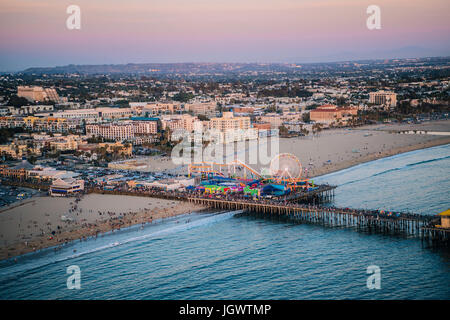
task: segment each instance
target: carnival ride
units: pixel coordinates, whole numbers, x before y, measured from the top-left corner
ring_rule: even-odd
[[[189,164],[188,170],[189,177],[196,173],[202,175],[202,177],[214,177],[214,175],[223,177],[227,177],[240,180],[247,180],[248,178],[257,179],[262,179],[263,177],[259,172],[247,165],[243,162],[239,160],[235,160],[224,164],[212,162],[205,162]]]
[[[302,166],[298,158],[290,154],[284,153],[278,155],[272,159],[269,172],[264,175],[238,159],[228,163],[224,163],[205,162],[190,164],[188,167],[189,176],[196,175],[201,175],[201,181],[197,189],[201,190],[205,193],[229,193],[240,192],[251,196],[272,195],[284,195],[299,189],[309,190],[314,188],[314,183],[306,179],[302,179]]]
[[[301,163],[297,157],[291,154],[287,153],[279,154],[273,158],[270,164],[270,174],[273,180],[278,183],[286,186],[291,189],[308,187],[309,179],[301,179],[302,173],[302,167]]]

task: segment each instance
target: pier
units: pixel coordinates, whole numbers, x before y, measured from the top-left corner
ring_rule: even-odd
[[[300,223],[305,223],[316,224],[331,227],[339,227],[352,228],[360,231],[413,237],[417,237],[430,242],[435,245],[444,245],[448,246],[450,243],[450,229],[440,228],[433,227],[437,222],[438,217],[429,215],[424,215],[409,213],[396,213],[396,215],[381,214],[378,210],[354,209],[347,209],[313,205],[305,205],[293,203],[267,203],[249,200],[227,200],[189,197],[188,201],[215,209],[226,210],[243,210],[246,212],[269,218],[277,217]]]

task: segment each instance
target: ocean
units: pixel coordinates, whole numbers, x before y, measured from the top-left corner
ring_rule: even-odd
[[[336,228],[259,218],[239,212],[195,213],[166,219],[144,227],[136,226],[82,242],[77,241],[56,252],[52,249],[19,257],[17,263],[11,260],[0,262],[0,299],[450,299],[450,249],[430,247],[419,239],[358,232],[352,229]],[[450,144],[406,153],[366,163],[314,179],[316,183],[326,182],[337,185],[333,206],[367,208],[408,211],[433,215],[450,208]],[[81,286],[79,290],[67,288],[67,267],[76,265],[80,268]],[[366,284],[368,276],[367,267],[374,265],[380,267],[381,289],[368,289]]]

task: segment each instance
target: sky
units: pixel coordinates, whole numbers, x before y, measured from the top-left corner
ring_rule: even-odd
[[[173,62],[292,62],[301,63],[383,58],[421,57],[428,56],[450,56],[450,0],[210,0],[0,0],[0,71],[18,71],[30,67],[84,64],[158,63]],[[79,5],[81,12],[81,30],[70,30],[65,26],[69,15],[65,12],[69,5]],[[365,24],[369,16],[366,11],[368,5],[379,5],[381,12],[381,30],[369,30]]]

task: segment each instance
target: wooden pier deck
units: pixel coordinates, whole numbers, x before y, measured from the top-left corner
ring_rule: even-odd
[[[282,217],[294,221],[305,223],[319,224],[324,226],[353,228],[362,231],[396,235],[402,235],[415,237],[419,237],[437,244],[450,245],[450,229],[436,228],[432,226],[438,217],[408,213],[401,213],[397,216],[389,216],[386,214],[376,213],[372,210],[356,209],[346,209],[312,205],[301,205],[293,203],[277,204],[260,202],[248,200],[229,200],[189,197],[188,201],[215,209],[228,210],[242,210],[268,217]]]

